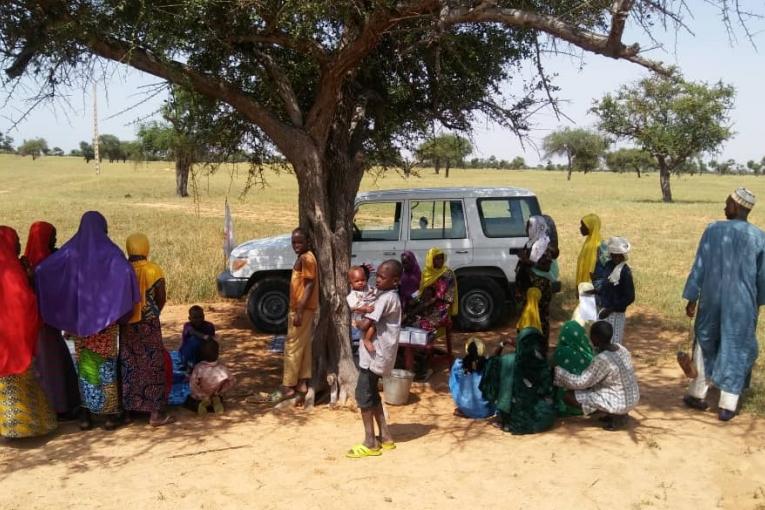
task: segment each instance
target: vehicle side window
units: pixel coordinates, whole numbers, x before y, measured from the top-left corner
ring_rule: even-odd
[[[353,241],[396,241],[400,239],[402,204],[401,202],[372,202],[359,205],[354,216],[353,229]]]
[[[481,225],[485,236],[489,238],[510,237],[526,237],[526,224],[529,217],[540,213],[538,202],[535,197],[508,197],[506,198],[485,198],[477,201]]]
[[[410,240],[462,239],[467,236],[462,200],[446,200],[422,201],[410,200]]]

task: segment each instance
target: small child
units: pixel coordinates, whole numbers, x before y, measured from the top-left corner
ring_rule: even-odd
[[[211,339],[203,342],[199,351],[199,362],[195,365],[190,378],[191,397],[199,401],[197,409],[199,415],[207,414],[208,406],[212,405],[215,413],[220,414],[224,412],[221,396],[235,385],[235,379],[224,364],[218,361],[219,353],[219,343]]]
[[[613,326],[613,343],[622,344],[624,339],[625,319],[626,308],[635,301],[635,293],[634,284],[630,268],[626,263],[631,246],[627,239],[620,237],[611,237],[607,244],[611,260],[605,265],[605,272],[608,276],[604,280],[598,292],[601,308],[598,318],[607,321]]]
[[[590,338],[598,353],[587,368],[579,375],[573,374],[559,366],[555,367],[554,385],[573,391],[567,391],[563,401],[570,406],[580,408],[586,416],[598,410],[607,414],[604,418],[606,430],[616,430],[625,424],[627,415],[639,402],[639,389],[634,369],[629,351],[624,347],[611,341],[613,329],[610,323],[601,320],[593,324],[590,331]]]
[[[377,294],[373,311],[367,313],[358,326],[364,333],[363,345],[359,349],[359,373],[355,395],[357,404],[360,409],[365,433],[364,441],[352,447],[345,455],[350,458],[358,458],[381,455],[383,449],[388,450],[394,449],[395,445],[386,422],[378,387],[379,379],[390,374],[394,366],[398,345],[398,340],[401,324],[401,307],[397,288],[402,271],[402,265],[398,260],[390,259],[383,262],[378,268],[376,279]],[[374,422],[376,421],[379,429],[379,439],[375,434]],[[368,338],[367,332],[371,329],[373,333],[372,339]]]
[[[479,388],[483,375],[486,362],[485,353],[485,346],[479,338],[469,338],[465,347],[466,355],[461,359],[455,359],[450,372],[449,385],[451,395],[456,406],[454,416],[477,419],[485,418],[494,414],[495,410],[493,406],[487,402]]]
[[[211,323],[205,320],[205,316],[203,308],[197,304],[189,308],[189,321],[184,324],[182,335],[182,341],[179,351],[184,369],[191,370],[199,362],[200,348],[204,342],[215,339],[215,326]]]
[[[351,325],[352,339],[355,347],[357,347],[362,334],[358,328],[357,324],[363,320],[364,314],[374,311],[374,302],[375,298],[374,289],[370,289],[368,284],[369,272],[367,266],[352,266],[348,272],[348,278],[351,289],[346,299],[351,312]],[[370,335],[374,333],[368,330],[366,334]],[[368,336],[369,340],[374,337]]]

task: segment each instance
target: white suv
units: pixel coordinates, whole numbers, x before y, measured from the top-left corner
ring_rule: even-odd
[[[351,261],[358,264],[366,262],[376,266],[385,259],[396,258],[406,249],[414,252],[422,268],[426,251],[435,246],[445,250],[448,265],[458,276],[459,302],[458,326],[466,330],[486,330],[502,320],[506,301],[511,299],[518,253],[526,241],[526,223],[529,217],[541,213],[536,196],[528,190],[516,188],[432,188],[377,191],[358,194],[356,201]],[[229,299],[247,296],[247,314],[257,330],[276,333],[286,331],[290,274],[295,258],[288,234],[245,242],[232,250],[227,269],[217,277],[218,294]]]

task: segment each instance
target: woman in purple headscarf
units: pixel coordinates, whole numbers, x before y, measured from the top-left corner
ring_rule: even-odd
[[[400,279],[399,288],[399,292],[402,311],[405,311],[408,304],[412,299],[412,294],[419,290],[421,278],[421,270],[413,251],[406,250],[401,253],[401,262],[403,267],[403,271]]]
[[[83,215],[78,232],[56,252],[40,263],[35,273],[40,311],[44,322],[74,336],[77,357],[79,384],[83,408],[80,424],[81,429],[91,428],[91,413],[106,415],[105,429],[110,430],[116,427],[115,417],[121,412],[118,385],[118,323],[132,314],[134,305],[141,300],[135,273],[122,252],[108,237],[106,220],[99,212],[89,211]]]

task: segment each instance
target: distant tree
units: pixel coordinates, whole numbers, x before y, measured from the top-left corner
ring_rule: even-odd
[[[143,157],[142,146],[141,142],[137,140],[131,141],[121,141],[120,146],[122,154],[125,160],[138,161],[143,161]]]
[[[445,166],[445,177],[449,178],[449,171],[451,166],[460,164],[469,154],[473,152],[473,148],[468,139],[454,134],[443,134],[425,141],[418,147],[416,153],[419,159],[424,162],[428,162],[434,165],[436,174],[439,174],[442,161]]]
[[[733,106],[734,88],[721,82],[713,85],[685,81],[678,73],[668,77],[653,75],[630,85],[624,85],[614,94],[606,94],[591,110],[599,117],[599,128],[618,139],[629,140],[648,152],[657,160],[663,201],[672,202],[670,182],[671,173],[679,171],[685,162],[699,154],[714,151],[733,134],[728,125],[728,115]]]
[[[527,168],[527,165],[524,158],[520,156],[516,156],[509,164],[509,168],[514,170],[518,170]]]
[[[765,162],[765,158],[763,158],[762,162],[757,162],[753,160],[749,160],[746,165],[748,169],[752,171],[753,174],[757,176],[761,175],[761,173],[763,166],[763,162]]]
[[[118,137],[110,134],[99,135],[99,155],[100,159],[107,158],[109,162],[120,161],[124,162],[126,158],[123,152],[121,142]]]
[[[51,155],[54,156],[64,156],[65,154],[63,150],[59,147],[54,147],[50,152]]]
[[[600,159],[606,151],[608,144],[604,137],[593,131],[580,128],[572,129],[568,127],[549,134],[543,139],[543,147],[546,157],[555,155],[565,157],[567,161],[566,167],[568,171],[567,179],[570,180],[573,169],[586,173],[595,170],[598,166]]]
[[[69,156],[74,157],[83,157],[83,153],[82,150],[78,149],[73,149],[69,151]]]
[[[607,153],[605,161],[608,168],[614,172],[635,171],[639,179],[641,176],[641,172],[645,172],[656,168],[656,162],[652,155],[643,150],[634,148],[622,148],[615,151]]]
[[[50,153],[46,139],[40,138],[35,138],[37,139],[24,140],[18,149],[18,153],[22,156],[31,155],[33,160],[36,160],[39,156]]]
[[[556,169],[555,165],[553,165],[552,161],[548,159],[545,165],[545,170],[550,171],[554,170]]]
[[[86,161],[88,163],[95,159],[95,152],[94,148],[89,142],[81,141],[79,145],[80,149],[79,151]]]
[[[7,135],[0,134],[0,153],[14,153],[15,151],[13,144],[13,138]]]

